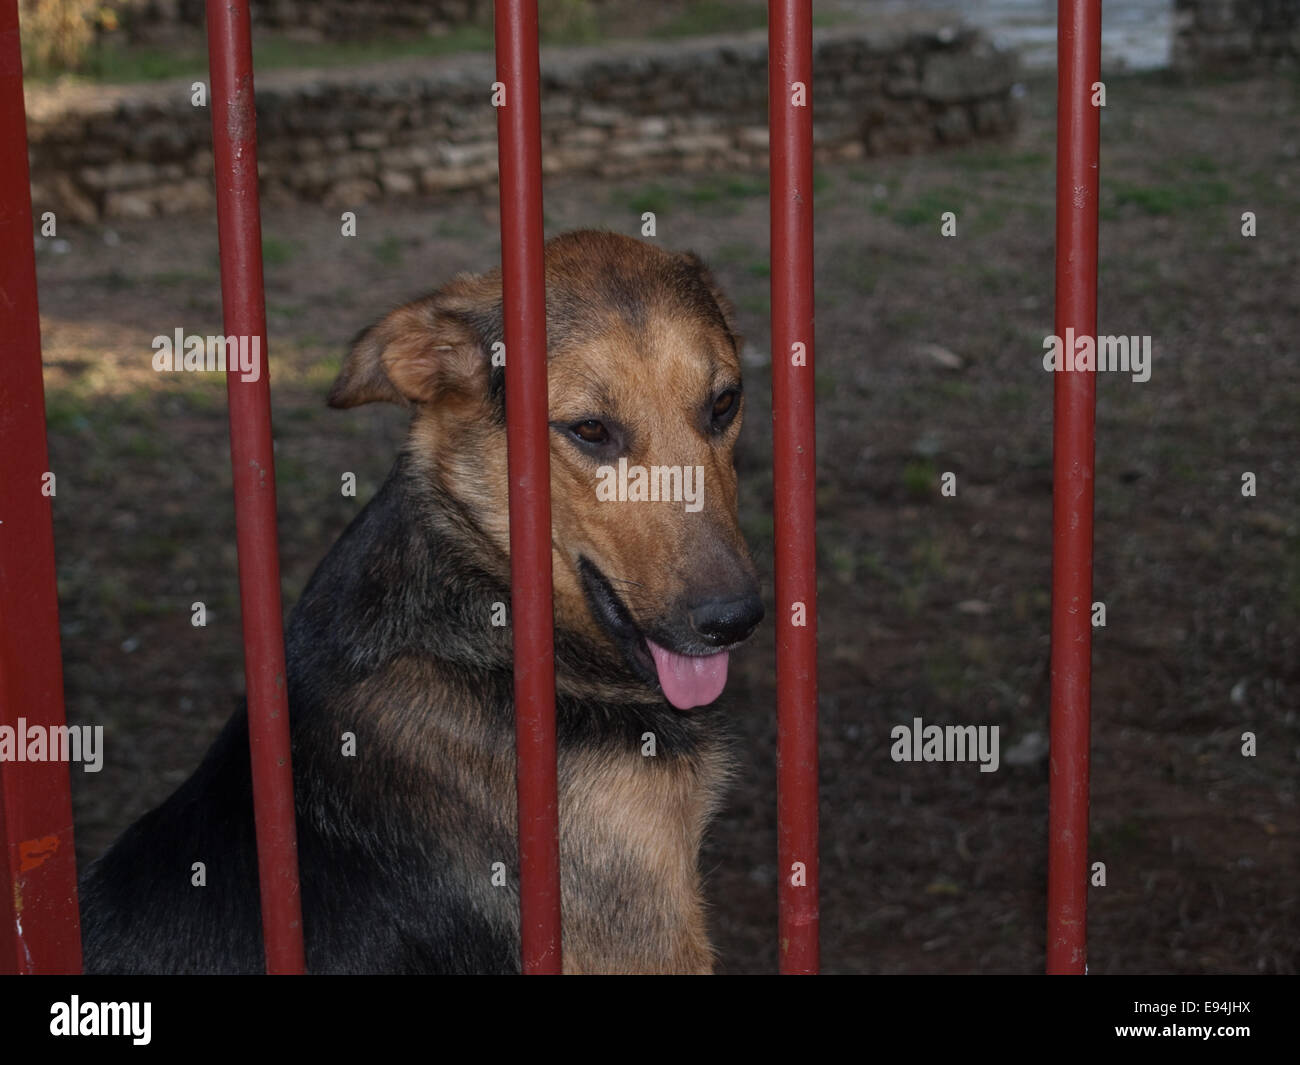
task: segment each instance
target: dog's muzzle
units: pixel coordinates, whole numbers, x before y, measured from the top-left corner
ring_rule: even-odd
[[[588,558],[580,557],[578,567],[588,602],[593,612],[623,652],[634,673],[648,684],[659,686],[668,702],[681,711],[712,704],[723,692],[728,677],[729,649],[749,636],[762,618],[765,611],[756,591],[737,598],[714,597],[701,601],[686,612],[690,630],[683,640],[658,631],[659,641],[642,632],[608,579]]]

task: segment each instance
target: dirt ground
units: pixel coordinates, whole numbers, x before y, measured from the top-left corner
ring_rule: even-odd
[[[1037,972],[1043,967],[1052,383],[1040,360],[1052,324],[1053,85],[1029,81],[1022,131],[1009,143],[823,168],[818,177],[816,242],[824,969],[831,972]],[[1090,890],[1091,972],[1295,972],[1300,965],[1297,763],[1300,753],[1300,353],[1296,350],[1300,207],[1300,82],[1283,76],[1187,85],[1150,76],[1109,79],[1103,126],[1100,332],[1153,336],[1151,380],[1105,374],[1099,385],[1095,598],[1106,603],[1107,626],[1096,630],[1091,860],[1105,862],[1107,885]],[[215,375],[158,376],[149,367],[155,334],[221,332],[215,221],[208,217],[61,230],[39,253],[67,702],[72,722],[107,725],[104,771],[73,776],[79,855],[88,860],[190,772],[243,690],[224,387]],[[350,336],[384,310],[463,270],[492,266],[499,246],[491,200],[398,203],[361,209],[357,237],[341,238],[337,210],[273,206],[264,210],[284,595],[291,606],[320,557],[384,477],[405,426],[398,410],[328,411],[323,400]],[[635,234],[642,210],[657,210],[661,243],[702,253],[736,301],[745,335],[749,409],[741,459],[743,520],[772,604],[767,206],[761,174],[608,182],[552,181],[545,190],[548,232],[595,225]],[[772,627],[734,658],[731,698],[746,752],[739,783],[708,844],[704,859],[723,971],[768,972],[775,968],[774,696]],[[913,721],[1000,726],[1001,768],[892,762],[889,729]],[[342,472],[358,474],[358,499],[339,494]],[[957,213],[957,236],[940,236],[940,213]],[[1258,236],[1241,236],[1241,212],[1256,212]],[[191,602],[207,604],[207,627],[190,625]],[[941,473],[957,474],[956,498],[939,494]],[[1244,731],[1257,734],[1257,755],[1241,755]],[[1257,495],[1242,496],[1242,473],[1256,474]]]

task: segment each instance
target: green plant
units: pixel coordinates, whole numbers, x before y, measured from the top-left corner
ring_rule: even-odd
[[[290,242],[281,239],[273,236],[265,236],[263,240],[263,261],[270,266],[278,266],[288,264],[295,256],[295,250]]]
[[[596,12],[596,5],[590,0],[539,0],[539,29],[545,40],[569,44],[585,44],[597,42],[602,35]]]
[[[100,0],[20,0],[19,9],[21,39],[25,66],[34,74],[48,74],[81,69],[96,37],[96,27],[116,28],[116,15]]]
[[[908,494],[917,498],[925,498],[931,496],[938,484],[938,472],[933,463],[926,459],[910,461],[903,470],[903,481],[904,487]]]

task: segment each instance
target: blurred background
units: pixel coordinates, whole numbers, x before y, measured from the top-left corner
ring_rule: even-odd
[[[833,972],[1041,972],[1045,925],[1052,380],[1040,361],[1052,323],[1055,5],[1037,0],[815,3],[816,263],[824,969]],[[1095,598],[1107,607],[1095,637],[1091,861],[1105,862],[1107,883],[1090,891],[1091,972],[1295,972],[1300,962],[1300,867],[1297,814],[1300,707],[1300,288],[1300,0],[1107,0],[1104,16],[1099,333],[1152,336],[1151,380],[1098,375]],[[67,703],[71,722],[106,726],[103,772],[72,771],[79,857],[87,862],[189,774],[244,691],[224,383],[219,374],[157,375],[151,365],[155,334],[222,332],[211,159],[202,4],[196,0],[22,0],[33,180]],[[490,6],[484,0],[254,0],[266,284],[285,605],[292,606],[316,563],[385,477],[406,427],[398,409],[327,410],[323,401],[351,336],[392,306],[498,260]],[[738,306],[750,405],[741,445],[741,516],[771,599],[770,355],[764,3],[542,0],[547,233],[597,226],[635,235],[653,211],[660,244],[701,253]],[[773,648],[770,624],[733,661],[732,710],[745,752],[738,781],[703,859],[723,972],[776,969]],[[999,725],[1002,767],[892,762],[889,729],[912,722]],[[357,498],[339,494],[344,472],[358,475]],[[956,497],[939,494],[944,472],[957,474]],[[208,607],[206,628],[189,622],[195,601]]]

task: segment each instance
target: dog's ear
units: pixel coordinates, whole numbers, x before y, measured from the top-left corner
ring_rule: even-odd
[[[697,254],[690,251],[682,253],[681,257],[689,268],[706,288],[716,304],[727,332],[738,353],[742,345],[742,339],[737,328],[734,306],[728,297],[723,293],[711,271]]]
[[[494,293],[486,278],[455,282],[440,291],[396,309],[357,336],[327,400],[335,408],[348,408],[370,402],[385,401],[407,406],[431,403],[450,394],[486,396],[489,386],[491,345],[500,333],[499,287]]]

